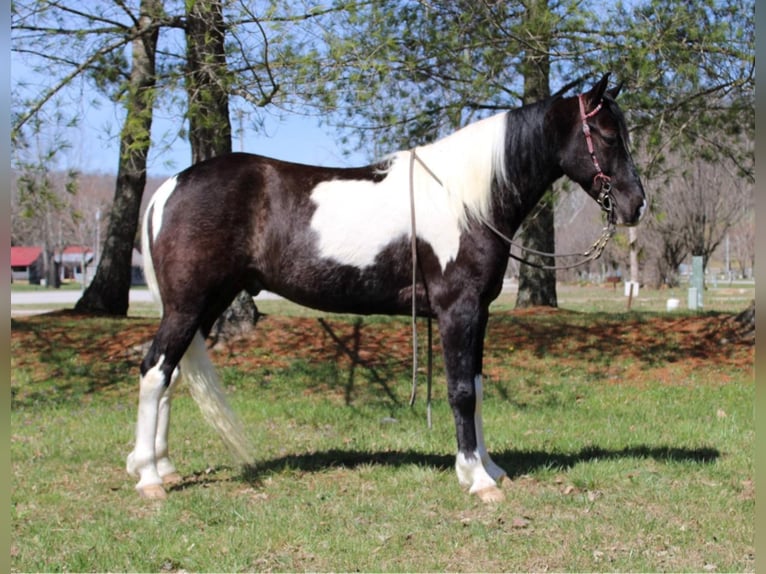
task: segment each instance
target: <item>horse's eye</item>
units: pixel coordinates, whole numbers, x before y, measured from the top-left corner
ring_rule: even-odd
[[[600,134],[602,135],[602,139],[605,145],[612,147],[616,145],[618,140],[617,136],[612,134]]]

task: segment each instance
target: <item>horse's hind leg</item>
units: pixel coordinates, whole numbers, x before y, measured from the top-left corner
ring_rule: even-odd
[[[168,436],[170,419],[172,395],[174,390],[177,386],[180,372],[177,367],[173,372],[171,376],[170,384],[160,398],[158,409],[158,418],[157,429],[155,437],[155,454],[157,462],[157,470],[165,486],[175,484],[181,481],[181,477],[177,471],[169,456],[169,449]]]
[[[177,365],[186,350],[198,327],[198,318],[174,313],[169,313],[163,317],[159,329],[141,366],[141,374],[135,447],[128,457],[127,468],[129,473],[140,478],[136,488],[141,495],[147,498],[164,498],[163,475],[171,477],[175,470],[167,455],[167,435],[170,412],[170,388],[177,376]]]

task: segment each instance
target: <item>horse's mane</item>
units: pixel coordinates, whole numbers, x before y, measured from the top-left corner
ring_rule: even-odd
[[[487,219],[492,209],[494,189],[510,190],[512,201],[520,200],[519,191],[525,185],[518,179],[520,174],[529,174],[529,170],[540,164],[539,158],[547,156],[542,131],[546,102],[535,104],[496,114],[469,124],[453,133],[430,144],[415,148],[417,154],[433,175],[416,161],[414,177],[418,193],[448,193],[451,208],[464,229],[472,218]],[[389,175],[398,174],[398,181],[406,185],[404,175],[409,175],[410,150],[393,153],[390,157],[387,169]]]
[[[447,193],[451,207],[462,227],[466,226],[470,218],[476,216],[486,218],[491,210],[493,182],[503,183],[506,179],[505,169],[506,111],[472,123],[449,135],[430,144],[415,148],[416,154],[433,174],[432,175],[416,161],[414,177],[418,194]],[[388,170],[392,176],[394,172],[409,174],[410,150],[393,153]]]

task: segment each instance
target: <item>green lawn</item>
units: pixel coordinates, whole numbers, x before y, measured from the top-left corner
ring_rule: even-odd
[[[754,570],[754,447],[752,346],[725,346],[709,338],[726,316],[709,311],[701,318],[687,314],[672,320],[664,313],[561,312],[516,314],[503,310],[501,300],[489,325],[484,416],[488,448],[512,480],[503,503],[488,506],[460,490],[454,474],[454,424],[445,396],[440,358],[436,362],[433,429],[427,430],[423,401],[409,408],[408,319],[364,318],[359,351],[368,362],[353,365],[303,312],[293,308],[293,318],[264,317],[251,344],[222,346],[214,355],[233,404],[257,447],[258,467],[246,473],[237,468],[188,395],[182,391],[174,403],[172,449],[184,481],[161,503],[138,499],[123,460],[132,447],[140,342],[149,338],[154,318],[90,319],[61,314],[17,319],[12,322],[11,501],[11,566],[13,571],[544,571],[648,571],[741,572]],[[333,318],[331,326],[344,341],[353,333],[355,318]],[[711,329],[693,331],[698,319]],[[286,304],[270,301],[271,312]]]

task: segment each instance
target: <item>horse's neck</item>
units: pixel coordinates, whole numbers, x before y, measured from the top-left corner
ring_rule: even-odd
[[[503,222],[518,225],[531,212],[554,182],[562,176],[563,172],[559,165],[556,150],[545,131],[544,124],[544,110],[530,107],[517,110],[518,117],[512,119],[508,129],[513,130],[516,123],[520,126],[518,131],[511,133],[507,139],[506,155],[507,177],[499,189],[500,197],[496,204],[495,220],[499,224]]]

